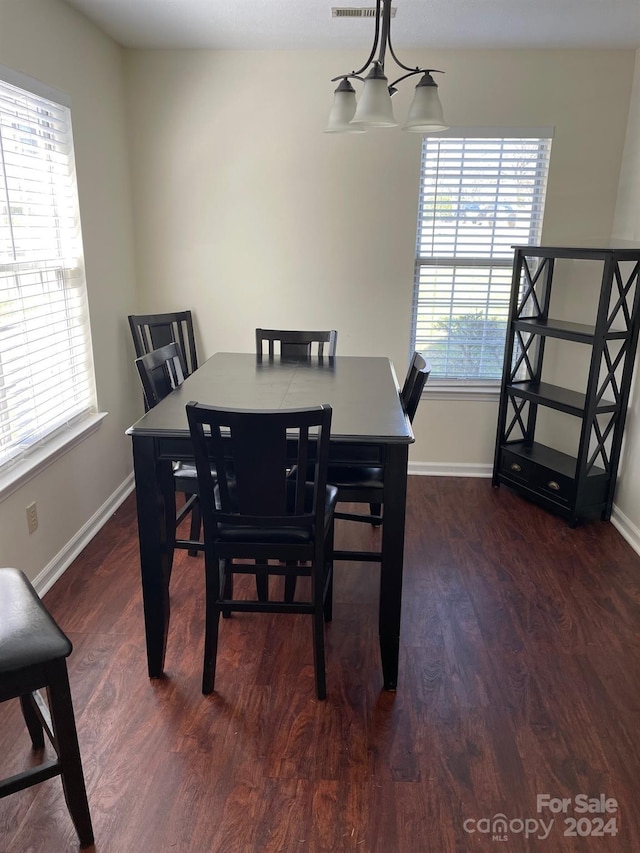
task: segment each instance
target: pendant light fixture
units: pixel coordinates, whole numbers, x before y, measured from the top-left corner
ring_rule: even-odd
[[[412,68],[399,61],[393,49],[390,32],[391,16],[391,0],[376,0],[374,41],[369,57],[360,69],[332,78],[332,82],[340,81],[334,93],[334,100],[325,132],[342,133],[361,133],[370,128],[398,126],[393,114],[391,97],[396,91],[397,84],[408,78],[418,74],[422,76],[416,87],[414,95],[403,130],[422,133],[435,132],[447,130],[436,85],[431,73],[443,73],[433,69]],[[395,63],[406,72],[389,84],[385,71],[385,60],[387,48]],[[356,91],[349,80],[356,79],[364,82],[360,99],[356,102]],[[370,70],[366,77],[361,76],[370,65]],[[374,59],[379,46],[378,56]]]

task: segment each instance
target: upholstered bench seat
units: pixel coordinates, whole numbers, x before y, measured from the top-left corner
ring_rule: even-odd
[[[57,757],[8,778],[0,780],[0,797],[5,797],[57,775],[61,776],[64,795],[82,847],[93,844],[93,833],[83,774],[67,672],[66,659],[72,651],[72,645],[44,606],[24,573],[14,568],[0,568],[0,702],[18,697],[34,749],[43,750],[45,733],[55,749]],[[48,706],[38,691],[46,687],[49,701]]]

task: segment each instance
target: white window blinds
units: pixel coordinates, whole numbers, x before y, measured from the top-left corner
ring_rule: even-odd
[[[69,108],[0,79],[0,468],[10,464],[95,408],[95,395],[72,139]]]
[[[414,290],[412,348],[423,352],[431,362],[433,379],[476,381],[480,383],[496,383],[501,377],[511,280],[513,245],[536,243],[540,240],[551,141],[550,134],[537,131],[538,135],[481,137],[468,135],[425,137],[423,141]]]

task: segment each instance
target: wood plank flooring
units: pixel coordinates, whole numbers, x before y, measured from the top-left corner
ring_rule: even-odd
[[[326,628],[328,701],[315,700],[309,617],[239,613],[222,624],[216,693],[206,698],[200,693],[203,626],[201,561],[178,551],[172,581],[172,614],[165,679],[147,679],[133,498],[128,500],[46,596],[45,602],[74,643],[69,670],[98,853],[185,852],[439,853],[463,851],[640,851],[640,559],[610,524],[595,521],[572,530],[562,521],[485,479],[410,477],[399,689],[395,694],[382,692],[377,637],[377,566],[337,563],[333,623]],[[78,848],[58,778],[0,801],[0,853],[60,853]],[[0,771],[6,776],[35,761],[16,701],[0,704]],[[365,547],[380,534],[367,526],[340,523],[337,539],[346,545]],[[577,812],[580,794],[594,799],[601,794],[618,801],[615,813]],[[537,795],[569,799],[565,812],[537,811]],[[507,820],[506,840],[498,841],[487,831],[498,814]],[[547,833],[535,820],[555,821]]]

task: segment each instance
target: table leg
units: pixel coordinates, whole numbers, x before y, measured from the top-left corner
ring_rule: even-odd
[[[171,463],[158,460],[156,442],[153,437],[133,436],[133,452],[136,493],[142,590],[149,678],[160,677],[163,671],[170,613],[169,582],[171,573],[175,532],[175,497]]]
[[[403,567],[407,481],[408,446],[403,444],[392,444],[386,446],[386,455],[383,498],[382,559],[380,579],[379,634],[384,684],[385,690],[395,690],[397,686],[400,632]]]

